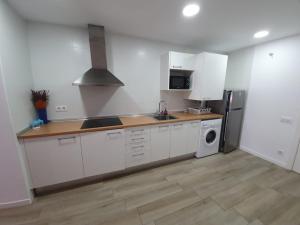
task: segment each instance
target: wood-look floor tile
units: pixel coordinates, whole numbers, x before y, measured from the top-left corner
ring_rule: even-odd
[[[202,221],[213,215],[217,214],[223,211],[217,204],[210,199],[205,199],[194,204],[177,211],[161,218],[156,220],[155,219],[155,224],[158,225],[193,225],[200,221]]]
[[[49,225],[99,225],[104,223],[108,221],[112,221],[119,217],[121,215],[125,215],[128,213],[126,209],[125,202],[123,201],[118,201],[120,202],[115,202],[96,208],[92,208],[83,212],[77,212],[77,214],[72,213],[68,212],[63,214],[61,214],[58,216],[54,215],[51,217],[49,217],[49,221],[50,221]]]
[[[264,225],[261,221],[257,220],[252,221],[254,222],[249,223],[249,225]]]
[[[287,225],[292,224],[300,224],[300,216],[299,218],[300,212],[300,199],[290,196],[286,197],[284,196],[280,201],[275,204],[263,214],[259,217],[259,220],[263,222],[265,224],[283,224]]]
[[[195,223],[195,225],[248,225],[248,223],[246,219],[245,219],[236,212],[234,210],[230,210],[226,211],[220,210],[221,211],[208,217],[200,221]]]
[[[193,188],[200,198],[203,199],[208,197],[214,194],[225,191],[225,190],[229,189],[238,184],[238,180],[236,178],[232,177],[228,177],[224,176],[226,177],[221,177],[216,179],[212,181],[206,182],[201,183],[203,184],[199,184],[194,187]]]
[[[188,206],[200,201],[200,200],[196,193],[191,191],[184,191],[180,192],[153,202],[138,208],[143,224],[151,223],[152,222],[162,217],[177,211]]]
[[[281,168],[274,167],[269,170],[251,178],[248,181],[256,184],[261,187],[270,188],[271,188],[274,186],[278,185],[282,182],[289,179],[289,176],[290,172],[282,168]]]
[[[266,166],[262,166],[253,164],[249,163],[251,164],[247,164],[243,166],[245,167],[234,169],[232,170],[227,172],[227,175],[229,175],[233,176],[241,181],[245,181],[251,178],[261,174],[269,170],[270,170],[270,168]]]
[[[220,205],[225,209],[228,209],[234,206],[252,196],[253,195],[259,193],[257,192],[263,190],[260,188],[255,184],[253,184],[248,182],[244,182],[239,184],[225,190],[214,195],[212,195],[212,198]]]
[[[42,210],[41,208],[37,207],[34,205],[28,205],[28,206],[13,208],[0,210],[0,225],[5,225],[14,224],[12,225],[28,224],[36,222],[40,217]]]
[[[103,223],[99,223],[99,225],[101,224],[102,225],[141,225],[141,221],[138,213],[136,209],[129,211],[125,213],[122,213],[111,219],[106,221]]]
[[[286,176],[285,182],[281,182],[274,185],[273,184],[273,188],[281,193],[291,195],[296,197],[300,197],[300,176],[297,174],[293,172],[292,172]]]
[[[282,195],[277,192],[277,191],[270,189],[261,189],[263,190],[259,191],[254,195],[245,200],[234,207],[240,214],[250,222],[258,218],[274,205],[279,203],[282,199]]]
[[[146,192],[140,193],[126,199],[126,203],[127,209],[131,209],[139,207],[146,204],[174,194],[183,190],[180,186],[175,183],[165,182],[165,183],[155,186],[154,186]]]
[[[139,193],[143,193],[146,192],[154,187],[158,185],[160,185],[166,182],[166,179],[162,177],[140,176],[142,177],[136,177],[136,179],[130,179],[130,180],[114,187],[113,188],[115,195],[115,197],[120,198],[127,198],[131,196],[133,196]]]

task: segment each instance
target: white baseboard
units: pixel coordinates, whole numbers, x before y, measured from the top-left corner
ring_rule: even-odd
[[[266,156],[254,150],[244,146],[240,146],[240,150],[244,151],[248,153],[256,156],[270,162],[275,164],[286,169],[289,169],[287,165],[285,165],[287,164],[272,158],[268,156]]]
[[[9,208],[18,207],[28,205],[32,203],[32,199],[23,199],[23,200],[8,202],[4,203],[0,203],[0,209]]]

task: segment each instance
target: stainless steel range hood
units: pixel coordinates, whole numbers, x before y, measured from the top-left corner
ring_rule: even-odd
[[[82,86],[124,86],[124,83],[114,76],[107,68],[106,53],[105,42],[105,38],[104,27],[102,26],[93,25],[89,24],[88,26],[89,34],[89,38],[90,48],[91,54],[92,68],[85,72],[83,76],[73,82],[73,85]]]

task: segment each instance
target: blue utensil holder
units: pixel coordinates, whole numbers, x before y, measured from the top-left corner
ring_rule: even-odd
[[[46,109],[39,109],[37,110],[38,118],[42,120],[43,120],[44,124],[47,124],[49,122],[47,118],[47,113]]]

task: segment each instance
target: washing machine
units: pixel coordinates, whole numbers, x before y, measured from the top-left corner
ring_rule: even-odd
[[[218,153],[220,137],[222,123],[222,119],[214,119],[216,120],[211,120],[201,121],[200,128],[200,146],[197,152],[196,153],[196,157],[199,158],[207,156]]]

